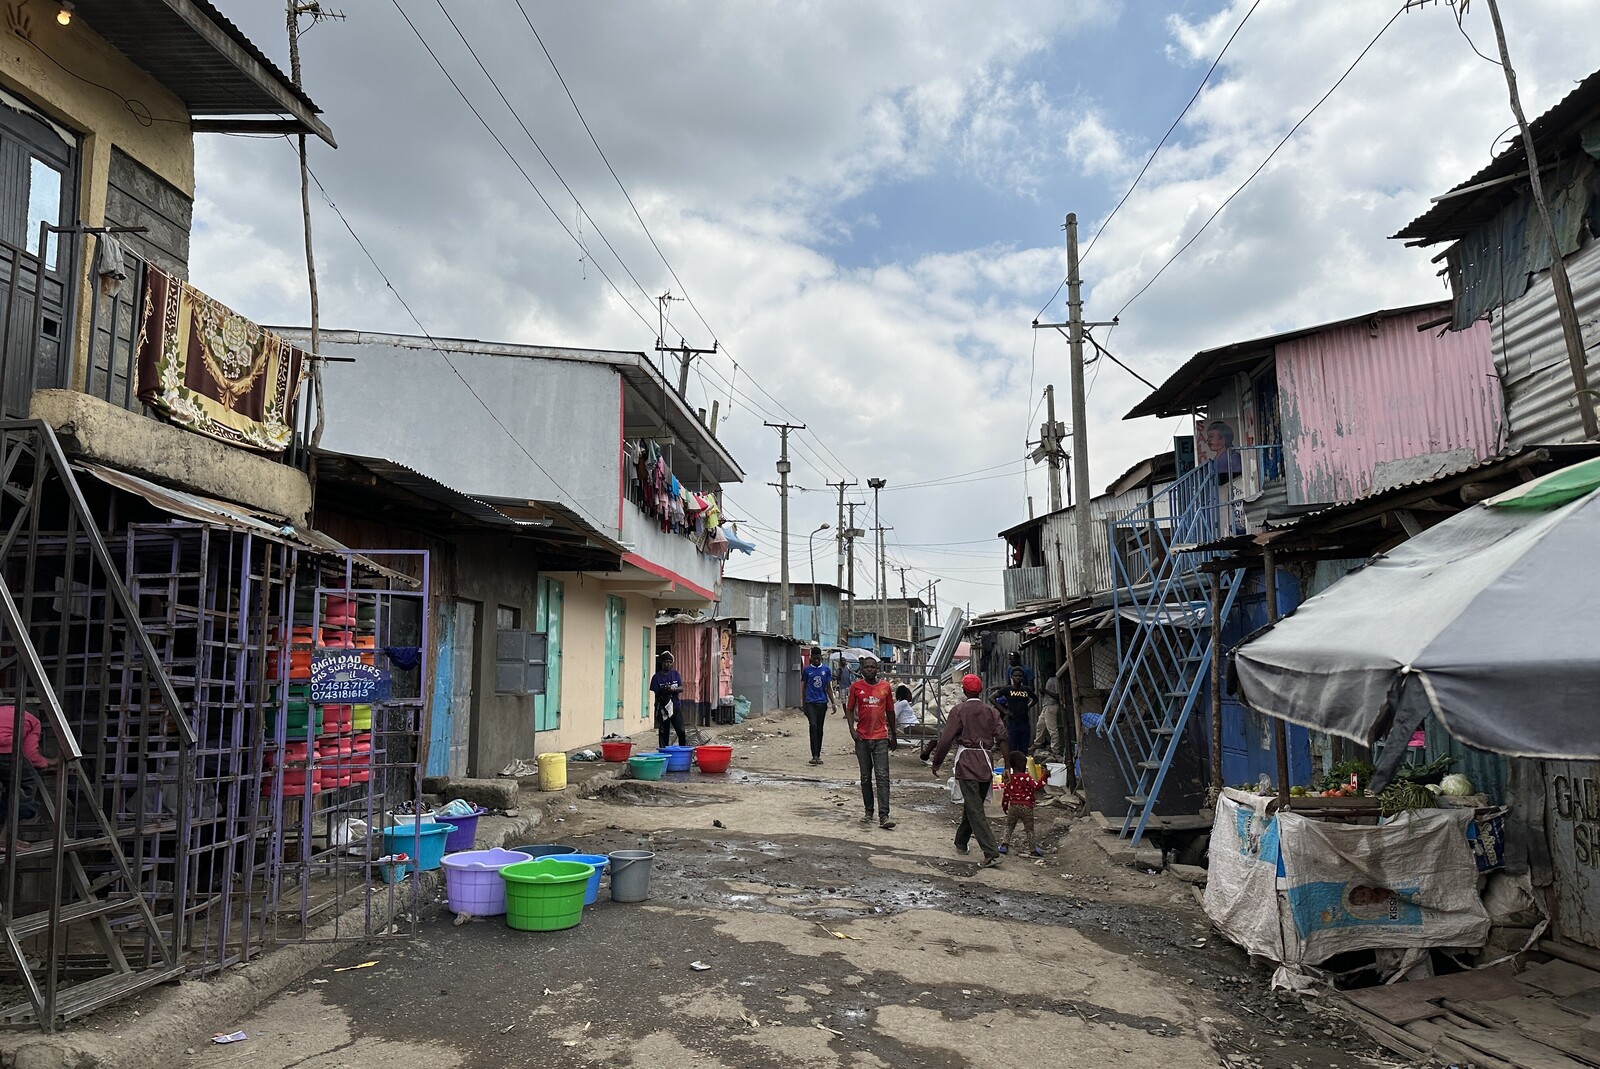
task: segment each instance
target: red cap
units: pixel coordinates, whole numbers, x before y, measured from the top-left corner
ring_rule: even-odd
[[[965,674],[962,679],[962,687],[965,694],[972,695],[977,695],[982,693],[983,687],[983,683],[980,677],[975,674]]]

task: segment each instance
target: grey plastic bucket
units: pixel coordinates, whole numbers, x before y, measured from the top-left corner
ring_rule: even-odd
[[[608,855],[610,859],[610,879],[611,899],[616,902],[641,902],[648,899],[651,871],[654,855],[652,851],[615,851]]]

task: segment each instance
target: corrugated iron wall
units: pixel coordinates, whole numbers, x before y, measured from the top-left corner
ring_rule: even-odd
[[[1154,507],[1160,515],[1168,513],[1167,483],[1155,488],[1153,504],[1150,489],[1138,488],[1117,496],[1103,495],[1091,501],[1093,550],[1089,590],[1095,593],[1108,591],[1115,585],[1108,542],[1108,521],[1120,518],[1141,508]],[[1044,518],[1041,542],[1047,576],[1045,597],[1058,598],[1062,591],[1061,578],[1063,564],[1065,569],[1065,594],[1070,597],[1080,594],[1075,509],[1069,508]]]
[[[1480,459],[1499,452],[1502,429],[1502,400],[1486,323],[1439,336],[1438,328],[1418,332],[1417,327],[1443,314],[1435,309],[1385,319],[1375,326],[1356,324],[1285,342],[1275,348],[1290,505],[1326,503],[1362,497],[1373,489],[1374,469],[1381,462],[1467,449]]]
[[[1491,328],[1494,361],[1504,377],[1510,446],[1583,441],[1583,437],[1563,336],[1547,273],[1535,280],[1523,297],[1510,303]],[[1578,318],[1583,332],[1590,385],[1600,382],[1600,241],[1566,260]]]

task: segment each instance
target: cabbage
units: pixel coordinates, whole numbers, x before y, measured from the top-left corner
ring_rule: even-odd
[[[1470,796],[1476,793],[1475,787],[1465,774],[1453,773],[1445,776],[1440,785],[1440,793],[1449,796],[1461,797]]]

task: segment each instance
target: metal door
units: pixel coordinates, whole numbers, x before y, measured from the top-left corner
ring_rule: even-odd
[[[437,644],[438,652],[435,663],[429,722],[429,741],[426,774],[431,777],[443,777],[449,775],[451,746],[455,626],[455,615],[451,606],[441,605],[438,610],[439,640]]]
[[[651,630],[648,626],[641,629],[642,638],[641,645],[641,696],[639,709],[641,717],[649,714],[651,708],[649,689],[649,683],[652,672],[651,643]]]
[[[608,596],[605,625],[606,650],[605,655],[606,671],[603,709],[605,721],[621,719],[623,702],[622,684],[625,655],[623,631],[627,602],[616,596]]]
[[[477,626],[478,604],[470,601],[457,600],[455,604],[453,659],[450,701],[450,724],[448,776],[465,779],[469,774],[471,730],[475,702]]]

